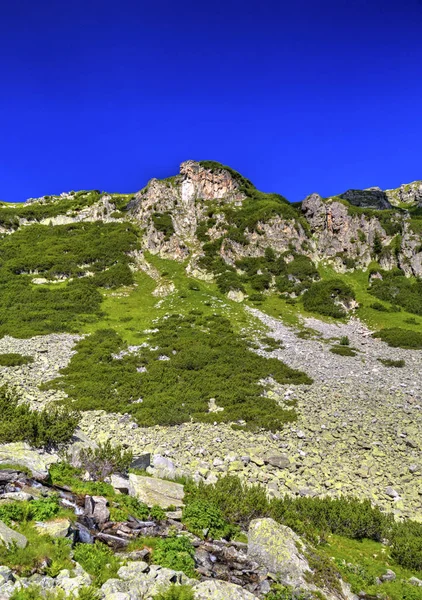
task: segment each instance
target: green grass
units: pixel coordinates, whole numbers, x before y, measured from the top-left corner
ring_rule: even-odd
[[[326,545],[320,547],[320,551],[333,560],[344,580],[350,584],[353,592],[357,594],[363,590],[371,597],[380,594],[389,600],[422,600],[422,589],[404,582],[413,576],[422,579],[422,573],[406,570],[392,560],[390,556],[389,547],[375,541],[364,539],[359,541],[331,534]],[[395,581],[382,583],[376,586],[375,580],[385,573],[388,569],[394,570],[397,577]]]
[[[33,363],[34,361],[33,357],[26,355],[22,355],[18,353],[7,353],[3,354],[0,354],[0,366],[13,367]]]
[[[348,356],[352,357],[357,355],[357,353],[354,349],[344,345],[338,345],[330,348],[330,352],[342,356]]]

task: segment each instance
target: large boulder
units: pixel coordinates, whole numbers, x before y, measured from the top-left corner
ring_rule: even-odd
[[[40,534],[44,535],[48,535],[55,538],[63,538],[67,536],[71,523],[69,519],[63,518],[62,518],[44,522],[36,522],[35,527]]]
[[[207,580],[209,581],[204,581],[194,586],[195,600],[256,600],[257,596],[237,585],[223,581],[215,580]]]
[[[184,489],[183,485],[173,482],[155,478],[136,475],[131,473],[129,476],[129,492],[131,496],[135,496],[141,501],[149,506],[157,505],[164,509],[170,506],[183,507]]]
[[[284,585],[289,585],[295,588],[306,587],[305,573],[310,571],[308,563],[301,550],[303,545],[299,537],[289,528],[279,524],[272,519],[256,519],[251,522],[248,533],[248,558],[277,576]]]
[[[27,540],[25,536],[17,532],[10,528],[1,521],[0,522],[0,544],[4,544],[8,547],[14,543],[20,548],[25,548],[27,544]]]
[[[17,442],[0,445],[0,465],[5,464],[24,467],[30,470],[35,478],[42,480],[48,478],[48,471],[51,464],[58,462],[59,458],[57,454],[47,452],[33,449],[26,442]]]
[[[97,523],[101,525],[108,521],[110,517],[110,512],[107,507],[108,501],[105,497],[99,496],[93,496],[87,495],[85,498],[85,504],[84,515],[87,517],[93,519]]]

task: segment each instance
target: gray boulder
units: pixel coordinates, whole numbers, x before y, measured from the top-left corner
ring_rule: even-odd
[[[86,517],[91,518],[99,524],[105,523],[109,520],[110,516],[110,512],[107,506],[108,502],[105,497],[97,496],[91,496],[87,495],[85,499],[85,509],[84,513]]]
[[[11,464],[24,467],[30,470],[35,478],[42,480],[48,478],[48,471],[51,464],[58,462],[59,458],[57,454],[32,449],[26,442],[17,442],[13,443],[0,445],[0,464]]]
[[[277,576],[284,585],[289,585],[295,588],[306,587],[305,573],[309,573],[310,569],[307,561],[299,549],[303,547],[301,540],[290,528],[279,524],[272,519],[256,519],[251,522],[248,534],[248,556],[250,560],[255,562]]]
[[[1,521],[0,522],[0,542],[8,547],[14,543],[20,548],[25,548],[27,544],[27,538],[23,535],[17,532],[10,528]]]
[[[149,506],[157,505],[164,509],[170,506],[183,507],[184,489],[183,485],[173,482],[155,478],[136,475],[130,473],[129,478],[130,487],[129,490],[130,495],[134,496]]]
[[[237,585],[223,581],[215,580],[207,580],[209,581],[204,581],[194,586],[195,600],[256,600],[257,596]]]

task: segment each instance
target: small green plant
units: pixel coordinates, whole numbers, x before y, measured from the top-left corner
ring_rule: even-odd
[[[220,509],[213,505],[203,501],[199,500],[190,504],[184,508],[183,513],[182,521],[189,531],[202,538],[223,539],[230,539],[239,533],[239,528],[228,523],[224,518]]]
[[[72,563],[70,559],[71,541],[65,538],[60,538],[54,539],[46,535],[42,535],[37,532],[30,522],[29,524],[21,524],[19,528],[20,532],[24,534],[28,541],[26,548],[21,548],[15,545],[7,547],[0,544],[0,564],[10,567],[16,573],[21,576],[29,576],[36,572],[43,574],[50,574],[54,577],[61,569],[72,569]]]
[[[133,453],[128,450],[124,450],[121,445],[112,445],[109,439],[103,444],[100,443],[97,448],[90,448],[82,449],[79,456],[80,463],[82,468],[89,473],[92,478],[96,481],[104,481],[104,479],[113,473],[126,473],[133,460]]]
[[[19,353],[6,353],[4,354],[0,354],[0,366],[12,367],[24,365],[25,364],[29,364],[35,362],[32,356],[17,354]]]
[[[80,416],[78,412],[72,411],[65,407],[50,407],[41,411],[32,411],[28,405],[19,403],[16,395],[3,385],[0,389],[0,413],[2,417],[0,425],[0,443],[4,443],[20,441],[25,441],[36,447],[55,448],[66,445],[70,441],[79,422]]]
[[[74,558],[93,578],[96,586],[100,587],[106,580],[117,576],[117,572],[120,567],[120,562],[118,558],[109,547],[97,541],[95,544],[76,544],[74,551]]]
[[[350,345],[350,341],[348,336],[346,335],[347,336],[342,336],[340,339],[340,345],[343,346],[348,346]]]
[[[403,359],[396,360],[392,359],[388,359],[378,358],[377,360],[384,365],[384,366],[389,367],[403,368],[405,365],[405,360]]]
[[[339,346],[334,346],[330,348],[330,352],[342,356],[348,356],[352,357],[357,355],[357,353],[354,349],[347,346],[341,345],[337,345]]]
[[[392,347],[399,347],[411,349],[422,349],[422,333],[406,329],[396,328],[385,328],[373,334],[373,337],[378,338],[385,342]]]
[[[167,568],[173,569],[177,571],[183,571],[189,577],[196,578],[195,563],[194,557],[195,551],[189,539],[185,536],[179,536],[173,535],[159,540],[153,553],[152,558],[153,562]]]
[[[170,587],[154,596],[154,600],[195,600],[194,592],[191,586],[185,585],[180,585],[172,584]]]

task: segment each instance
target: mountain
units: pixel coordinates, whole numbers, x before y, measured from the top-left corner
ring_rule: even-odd
[[[163,579],[192,584],[198,598],[238,597],[297,598],[422,598],[422,526],[419,522],[422,485],[422,282],[422,183],[417,181],[393,190],[348,190],[326,199],[314,192],[295,205],[279,194],[261,192],[244,176],[217,162],[188,160],[181,165],[179,174],[163,180],[151,179],[143,189],[131,194],[79,191],[32,199],[22,204],[0,203],[0,387],[0,490],[0,538],[28,542],[28,555],[0,552],[0,596],[10,597],[17,591],[19,573],[28,586],[32,575],[46,587],[72,586],[63,570],[75,568],[80,587],[90,581],[106,596],[143,597],[133,587],[138,576],[151,591],[155,560],[171,570]],[[80,541],[96,539],[127,550],[118,560],[131,561],[119,577],[128,583],[110,584],[92,564],[117,564],[101,545],[92,550],[77,546],[82,567],[76,567],[70,554],[59,555],[53,543],[44,551],[57,557],[44,564],[34,548],[42,546],[34,524],[57,516],[71,520],[64,535]],[[72,518],[57,504],[41,505],[28,469],[47,495],[49,486],[79,508]],[[269,574],[284,569],[273,556],[274,536],[292,560],[277,590]],[[173,529],[195,534],[193,547],[183,540],[171,549]],[[185,503],[184,516],[173,510],[164,515],[152,506],[164,496],[161,509]],[[171,562],[166,552],[186,557],[186,562]],[[150,565],[138,562],[147,547]],[[225,589],[221,579],[241,587]],[[203,578],[200,590],[192,577]],[[57,453],[66,446],[67,460]]]

